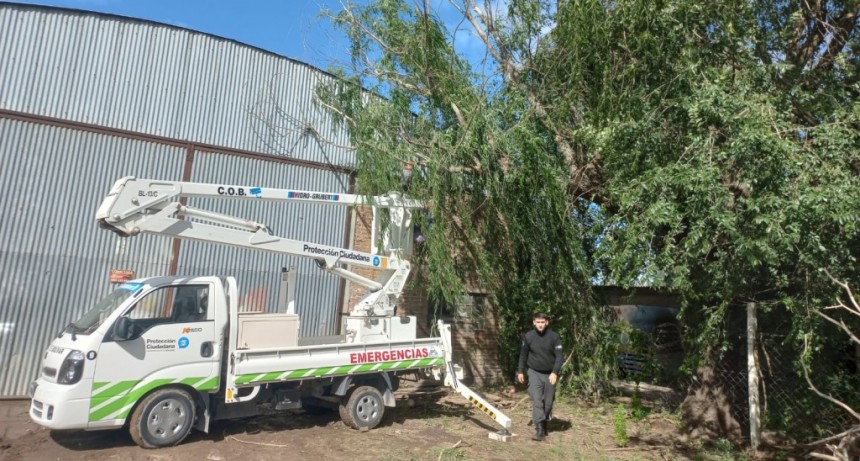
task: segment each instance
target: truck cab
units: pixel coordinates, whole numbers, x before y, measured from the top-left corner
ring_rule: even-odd
[[[220,364],[228,315],[227,294],[236,281],[219,277],[157,277],[126,282],[98,302],[79,319],[67,325],[52,342],[43,359],[40,376],[34,384],[31,414],[39,423],[52,429],[100,429],[122,426],[140,398],[155,388],[168,388],[185,393],[193,401],[201,397],[197,394],[218,391],[220,383]],[[181,398],[166,406],[165,420],[171,420],[167,426],[153,429],[153,434],[175,432],[193,424],[194,408],[182,408]]]

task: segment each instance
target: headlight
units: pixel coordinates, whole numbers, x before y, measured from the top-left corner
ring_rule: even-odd
[[[76,384],[81,378],[83,370],[85,357],[82,351],[72,350],[66,357],[61,367],[56,381],[60,384]]]

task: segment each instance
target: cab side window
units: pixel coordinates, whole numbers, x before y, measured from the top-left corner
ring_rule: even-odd
[[[208,312],[208,285],[185,285],[183,286],[171,286],[158,289],[148,294],[137,303],[126,315],[131,318],[136,320],[136,323],[150,326],[165,323],[182,323],[206,321]]]

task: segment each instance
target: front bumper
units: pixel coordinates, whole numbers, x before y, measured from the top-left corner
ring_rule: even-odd
[[[51,429],[87,429],[90,401],[89,395],[77,396],[83,388],[81,383],[71,386],[52,383],[40,379],[32,384],[30,389],[32,394],[31,405],[29,413],[31,418],[35,423]]]

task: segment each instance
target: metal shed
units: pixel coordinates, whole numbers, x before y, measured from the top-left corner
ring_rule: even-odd
[[[169,25],[89,12],[0,2],[0,107],[0,208],[8,212],[0,227],[0,397],[23,396],[37,375],[42,352],[56,333],[112,288],[107,274],[113,269],[128,270],[138,277],[163,274],[236,275],[247,296],[275,298],[281,267],[298,267],[297,297],[303,335],[325,335],[337,332],[345,288],[341,281],[316,269],[307,260],[197,242],[177,241],[151,236],[124,239],[98,229],[93,214],[115,179],[127,176],[343,192],[350,192],[353,157],[346,132],[312,101],[316,85],[333,82],[335,77],[311,66],[233,41]],[[343,208],[231,202],[223,211],[265,222],[283,236],[338,246],[349,246],[350,217]],[[274,305],[270,300],[263,308],[271,310]]]

